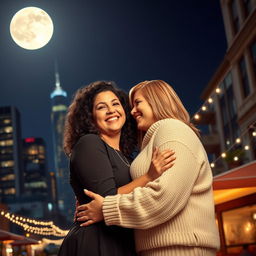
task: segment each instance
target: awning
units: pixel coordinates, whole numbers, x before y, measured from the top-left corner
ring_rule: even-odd
[[[226,172],[219,175],[216,175],[213,180],[213,189],[215,190],[226,189],[235,188],[256,187],[256,161],[254,161],[247,164],[238,167]]]
[[[0,241],[11,240],[19,240],[23,239],[23,236],[18,235],[4,230],[0,229]]]
[[[231,170],[215,176],[213,179],[214,198],[215,204],[219,204],[238,198],[248,195],[256,193],[256,160],[247,164],[238,167]]]

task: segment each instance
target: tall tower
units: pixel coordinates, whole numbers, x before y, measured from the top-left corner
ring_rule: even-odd
[[[61,88],[60,83],[59,74],[56,67],[55,69],[55,88],[50,97],[52,102],[52,106],[51,117],[53,137],[54,157],[57,184],[57,188],[58,206],[61,213],[69,219],[73,214],[72,205],[71,205],[74,200],[74,196],[69,183],[69,178],[68,159],[63,150],[63,139],[64,125],[67,108],[66,102],[67,98],[67,93]]]

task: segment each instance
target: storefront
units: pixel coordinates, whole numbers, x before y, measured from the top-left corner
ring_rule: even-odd
[[[218,255],[239,255],[244,245],[248,245],[249,251],[256,255],[256,161],[231,170],[222,174],[215,176],[213,183],[215,205],[216,219],[219,229],[221,241],[221,248]]]

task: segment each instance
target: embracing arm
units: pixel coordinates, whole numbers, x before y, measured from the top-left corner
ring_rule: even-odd
[[[104,218],[107,225],[117,225],[125,227],[140,229],[145,229],[153,227],[163,223],[167,221],[173,217],[184,208],[188,200],[199,172],[199,165],[193,153],[183,144],[179,142],[173,141],[162,144],[160,149],[170,148],[174,148],[178,159],[173,167],[171,171],[166,172],[156,180],[148,183],[145,187],[136,188],[133,193],[113,196],[108,196],[104,198],[97,194],[87,191],[86,194],[94,200],[90,203],[79,207],[79,221],[87,221],[80,226],[87,226],[93,223],[100,221]]]
[[[174,155],[174,151],[168,149],[160,152],[158,148],[156,148],[153,153],[150,167],[147,173],[135,179],[129,183],[123,186],[118,188],[118,194],[127,194],[131,192],[136,188],[138,187],[142,187],[146,186],[147,183],[156,179],[164,172],[170,168],[174,165],[174,161],[176,158]]]
[[[147,229],[161,224],[172,218],[185,207],[193,188],[195,182],[198,176],[200,166],[196,158],[189,148],[180,142],[174,141],[170,141],[160,146],[160,150],[171,148],[175,149],[175,153],[179,161],[176,162],[171,171],[166,172],[156,180],[147,184],[144,188],[136,188],[133,193],[121,195],[111,196],[104,199],[102,210],[103,210],[104,218],[107,225],[117,225],[125,227],[140,229]]]

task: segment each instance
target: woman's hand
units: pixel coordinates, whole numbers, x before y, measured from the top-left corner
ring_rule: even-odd
[[[84,190],[84,193],[88,196],[93,199],[90,203],[78,206],[77,209],[78,212],[76,216],[77,216],[77,221],[82,222],[84,222],[79,226],[88,226],[90,225],[101,221],[104,220],[103,214],[102,212],[102,208],[104,197],[101,196],[97,194],[87,190]]]
[[[77,209],[79,205],[79,203],[76,197],[75,211],[74,214],[73,221],[76,222],[77,218],[78,209]]]
[[[175,152],[172,150],[167,149],[160,152],[158,148],[155,148],[153,153],[150,167],[147,173],[148,177],[149,175],[150,180],[154,180],[156,179],[163,174],[163,173],[174,165],[174,161],[176,158],[174,155]]]

